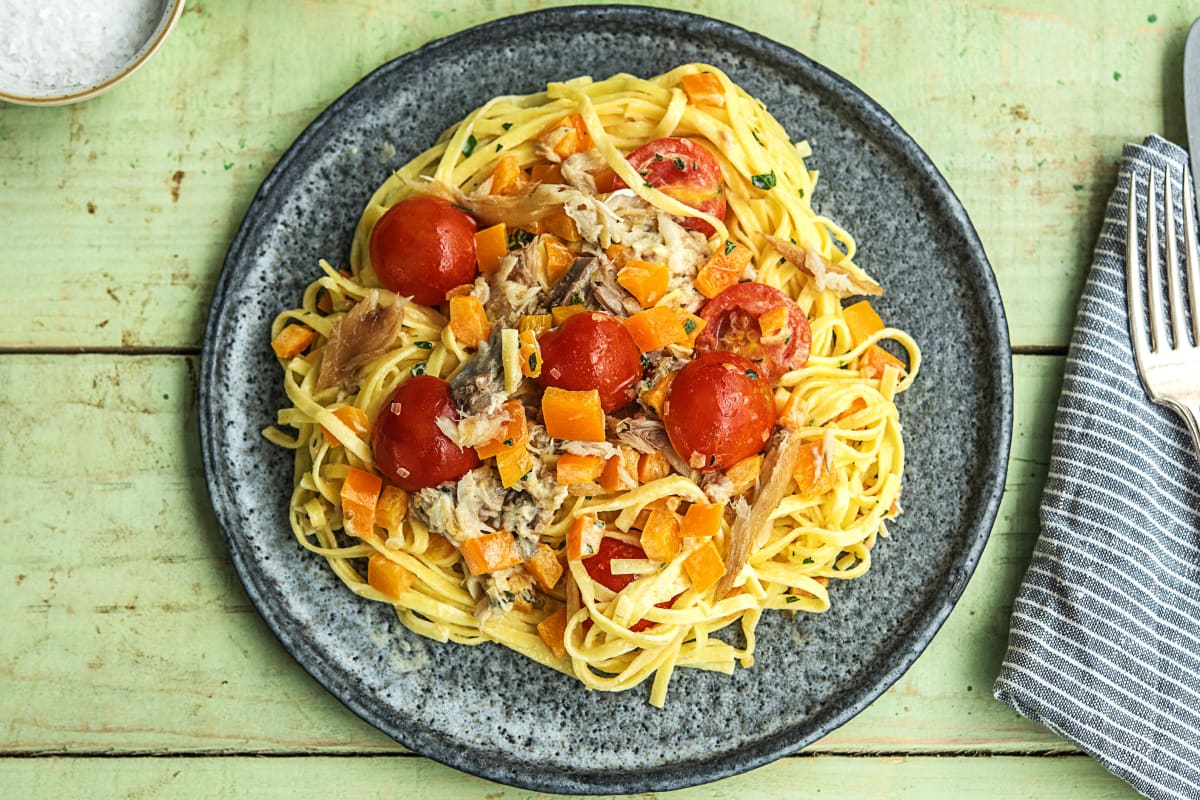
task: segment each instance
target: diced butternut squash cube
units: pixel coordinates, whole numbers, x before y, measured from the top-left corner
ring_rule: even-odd
[[[695,106],[706,106],[721,107],[725,105],[725,97],[724,88],[715,74],[706,72],[683,76],[681,83],[689,103]]]
[[[886,367],[890,366],[895,367],[901,375],[905,374],[906,368],[903,362],[878,345],[870,345],[859,358],[858,367],[867,378],[877,379],[882,377]]]
[[[451,297],[449,303],[450,328],[456,339],[465,347],[476,347],[490,336],[491,326],[480,300],[472,294],[458,297]]]
[[[355,406],[342,406],[330,412],[362,439],[369,431],[370,424],[366,412]],[[333,433],[321,425],[322,434],[331,448],[343,444]]]
[[[792,327],[789,322],[790,316],[788,306],[780,305],[766,311],[758,317],[758,323],[760,330],[760,344],[767,345],[786,344],[792,334]]]
[[[850,332],[854,345],[860,344],[873,334],[884,329],[884,324],[881,318],[868,301],[864,300],[855,303],[842,309],[843,318]]]
[[[594,482],[598,480],[605,466],[605,461],[603,457],[596,455],[581,455],[568,452],[561,455],[556,466],[556,482],[561,485],[565,485]]]
[[[696,339],[704,328],[707,323],[703,318],[682,308],[677,308],[675,311],[681,322],[690,344],[694,346]]]
[[[473,537],[462,542],[459,548],[470,574],[477,576],[509,568],[520,564],[522,560],[517,549],[515,539],[510,532],[502,530]]]
[[[674,512],[657,509],[650,513],[641,533],[640,543],[648,559],[662,562],[669,561],[679,554],[682,543],[678,518]]]
[[[547,387],[543,395],[541,405],[543,420],[548,435],[554,438],[582,441],[605,441],[605,418],[597,390],[579,391],[566,390],[551,386]]]
[[[669,476],[671,472],[670,463],[662,453],[653,452],[640,455],[638,470],[638,477],[639,483],[643,484]]]
[[[702,593],[714,585],[726,572],[725,563],[713,542],[710,538],[697,548],[684,559],[683,564],[684,569],[691,580],[693,589],[698,593]]]
[[[637,313],[624,320],[625,325],[641,352],[645,353],[662,348],[670,344],[689,343],[689,338],[680,319],[671,308],[656,306]]]
[[[713,536],[719,531],[723,518],[725,506],[717,503],[693,503],[685,513],[680,528],[680,535],[685,538],[701,538]]]
[[[532,331],[521,331],[519,335],[519,354],[521,373],[526,377],[536,378],[540,376],[543,363],[543,359],[539,341],[536,334]]]
[[[364,538],[374,534],[375,514],[379,496],[382,489],[382,480],[378,475],[356,468],[350,468],[340,490],[340,496],[343,518],[343,529],[349,535]]]
[[[578,561],[593,556],[597,553],[605,532],[605,524],[593,515],[585,513],[573,519],[566,538],[567,543],[566,552],[568,561]]]
[[[403,521],[407,514],[410,499],[408,491],[388,483],[383,488],[377,504],[375,520],[376,525],[383,528],[392,534],[399,532]]]
[[[500,159],[490,174],[491,183],[489,192],[494,195],[510,195],[518,193],[523,187],[525,177],[520,167],[519,161],[515,156],[507,155]]]
[[[625,445],[618,445],[618,454],[609,457],[605,463],[604,469],[599,480],[601,487],[607,491],[626,491],[637,487],[638,483],[637,476],[640,454],[632,448]]]
[[[574,304],[565,306],[556,306],[551,309],[551,315],[553,326],[560,326],[568,319],[576,314],[585,312],[587,310],[585,306],[581,304]]]
[[[289,359],[298,355],[308,348],[316,336],[315,332],[308,327],[296,324],[288,324],[273,338],[271,345],[277,357],[281,359]]]
[[[556,551],[544,543],[539,543],[534,556],[524,562],[524,566],[543,590],[549,592],[556,586],[564,571],[562,563],[559,559]]]
[[[726,471],[726,475],[732,483],[736,494],[741,494],[746,492],[754,486],[758,479],[761,469],[763,458],[761,454],[756,454],[743,459],[730,466]]]
[[[501,483],[504,488],[510,488],[518,482],[529,472],[533,465],[532,457],[527,447],[523,445],[509,449],[496,455],[495,460]]]
[[[507,239],[507,229],[505,224],[501,222],[478,231],[474,235],[476,251],[476,260],[479,270],[484,273],[491,273],[498,269],[501,259],[508,254]]]
[[[833,488],[833,480],[826,466],[824,455],[824,450],[821,444],[816,442],[802,446],[795,468],[793,472],[793,478],[796,483],[798,492],[802,495],[810,495],[823,494]]]
[[[643,308],[648,308],[658,302],[666,293],[669,282],[669,270],[665,264],[629,258],[617,274],[617,282],[634,296]]]
[[[370,586],[392,600],[398,600],[412,585],[415,579],[412,573],[400,564],[394,562],[381,553],[375,553],[368,558],[367,581]]]
[[[536,314],[534,315],[524,315],[518,321],[518,329],[519,333],[531,332],[536,336],[551,329],[554,324],[552,314]]]
[[[640,402],[650,411],[661,416],[670,386],[676,374],[674,371],[666,375],[645,391],[639,397]]]
[[[752,254],[747,246],[727,241],[723,247],[719,247],[699,270],[695,282],[696,289],[706,297],[711,299],[727,288],[737,283],[750,262]]]
[[[568,655],[565,646],[565,635],[567,619],[566,609],[561,607],[537,624],[537,629],[539,636],[549,649],[555,658],[562,659]]]
[[[550,125],[539,137],[539,143],[555,155],[560,160],[564,160],[570,156],[591,149],[594,145],[592,138],[581,115],[575,114],[563,118]]]
[[[529,442],[529,434],[527,420],[524,408],[519,400],[510,400],[503,404],[499,412],[504,418],[500,433],[492,441],[481,444],[475,447],[477,456],[482,459],[494,456],[504,452],[524,447]]]
[[[542,234],[541,243],[546,282],[551,286],[555,285],[568,270],[574,262],[575,254],[561,239],[551,234]]]

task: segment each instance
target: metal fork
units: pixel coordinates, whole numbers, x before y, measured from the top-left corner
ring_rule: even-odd
[[[1146,393],[1153,402],[1172,408],[1185,419],[1200,458],[1200,259],[1192,217],[1193,198],[1190,179],[1185,170],[1182,176],[1185,250],[1185,264],[1181,264],[1177,252],[1174,196],[1170,171],[1165,174],[1163,193],[1165,213],[1164,227],[1167,279],[1167,306],[1170,323],[1169,335],[1163,312],[1157,217],[1155,198],[1157,172],[1152,169],[1148,180],[1145,249],[1146,279],[1143,287],[1138,256],[1138,223],[1135,176],[1131,174],[1129,184],[1126,284],[1130,335],[1138,373]],[[1187,324],[1181,276],[1186,267],[1191,324]],[[1147,338],[1147,310],[1149,334]]]

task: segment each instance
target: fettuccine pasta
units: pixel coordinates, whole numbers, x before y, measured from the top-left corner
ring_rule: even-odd
[[[649,703],[663,705],[674,669],[687,667],[726,672],[753,665],[756,626],[764,610],[819,613],[830,608],[833,583],[866,574],[874,546],[899,512],[905,453],[895,399],[918,375],[920,351],[908,333],[883,323],[867,298],[883,291],[855,262],[855,239],[811,206],[818,175],[805,166],[808,145],[794,142],[764,107],[713,66],[689,64],[648,80],[627,75],[552,83],[540,94],[494,97],[381,184],[360,217],[347,270],[323,262],[297,307],[280,313],[271,331],[289,402],[265,436],[296,453],[290,523],[298,543],[322,558],[351,592],[393,606],[406,628],[442,643],[496,642],[599,690],[622,691],[649,681]],[[411,261],[425,247],[436,270]]]

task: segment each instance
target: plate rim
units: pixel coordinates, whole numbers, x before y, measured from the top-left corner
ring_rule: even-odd
[[[261,618],[295,661],[326,690],[360,718],[414,752],[472,775],[535,791],[587,794],[665,791],[710,782],[749,771],[807,747],[863,711],[907,672],[944,624],[978,564],[995,523],[1007,473],[1013,429],[1013,386],[1011,345],[1002,297],[983,245],[962,204],[932,160],[882,105],[853,83],[795,49],[733,23],[691,12],[642,5],[561,6],[497,18],[437,39],[379,65],[354,82],[304,127],[266,176],[250,202],[224,259],[204,328],[197,385],[200,446],[209,499],[239,579]],[[712,29],[723,43],[752,52],[762,59],[809,76],[823,93],[853,99],[844,108],[868,134],[882,134],[884,144],[927,184],[927,199],[957,223],[957,232],[965,244],[981,307],[988,311],[984,333],[995,345],[995,367],[985,372],[993,381],[997,414],[986,438],[993,446],[979,463],[986,482],[977,487],[978,509],[966,515],[971,542],[952,563],[943,587],[912,621],[912,635],[894,644],[909,651],[891,658],[891,667],[852,692],[837,712],[818,716],[803,736],[794,736],[795,725],[745,746],[723,751],[714,757],[634,770],[561,770],[550,774],[523,771],[519,758],[490,753],[490,760],[478,758],[474,746],[449,747],[446,735],[423,729],[399,729],[361,699],[335,691],[336,669],[321,669],[319,651],[294,636],[266,603],[260,576],[235,542],[227,489],[218,481],[220,455],[212,429],[216,377],[219,358],[212,344],[229,320],[217,311],[225,307],[238,276],[231,267],[245,256],[254,231],[250,219],[275,210],[288,196],[275,188],[292,164],[357,95],[390,73],[434,56],[479,33],[526,27],[532,19],[544,24],[661,22]]]

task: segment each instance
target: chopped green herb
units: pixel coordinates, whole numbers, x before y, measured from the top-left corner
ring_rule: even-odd
[[[464,206],[459,205],[455,204],[453,207],[464,212],[468,214],[473,213],[471,209]]]
[[[677,156],[673,158],[673,163],[678,170],[683,171],[687,168],[683,159]]]
[[[416,341],[415,346],[420,349],[427,350],[431,350],[434,346],[432,342],[428,341]]]
[[[605,522],[601,520],[595,520],[593,524],[594,524],[595,527],[602,529],[605,527]]]
[[[586,546],[585,544],[586,550],[586,552],[590,555],[595,553],[595,551],[592,545],[588,544]]]
[[[757,379],[761,376],[755,371],[749,369],[744,372],[747,376],[753,379]]]
[[[776,177],[773,171],[766,173],[752,176],[751,183],[757,188],[764,190],[771,190],[776,184]]]
[[[537,370],[537,353],[532,353],[528,358],[528,362],[531,373],[532,372]]]
[[[462,153],[464,157],[469,157],[473,152],[477,144],[477,139],[473,134],[469,134],[462,148]]]
[[[516,595],[510,590],[505,590],[504,594],[506,601],[511,603],[516,599]]]
[[[517,228],[508,236],[507,245],[507,249],[516,249],[529,244],[534,238],[533,234],[521,228]]]
[[[727,239],[724,246],[724,251],[725,255],[729,255],[735,249],[737,245],[733,242]]]
[[[574,291],[570,296],[571,304],[576,305],[583,303],[583,296],[582,291]]]
[[[694,319],[689,318],[684,321],[683,326],[685,333],[690,334],[696,330],[697,324]]]
[[[561,550],[565,548],[566,547],[566,543],[565,538],[564,540],[559,542],[556,546],[556,550]]]
[[[502,124],[502,126],[503,130],[507,131],[511,129],[513,125],[514,124],[510,122],[506,122]]]
[[[812,564],[816,562],[810,557],[805,557],[807,558],[803,559],[802,564]]]
[[[426,374],[426,366],[424,362],[413,365],[410,370],[410,375],[414,376],[418,376]]]
[[[657,162],[663,160],[664,158],[662,154],[660,153],[656,153],[653,160]],[[644,177],[646,173],[642,173]]]
[[[798,189],[798,194],[799,198],[803,199],[805,196],[805,191],[803,187],[802,187]]]
[[[512,447],[514,444],[514,440],[511,438],[507,438],[509,439],[504,440],[503,444],[507,447]]]
[[[653,184],[647,181],[648,182],[644,182],[644,187],[649,188],[654,188]]]
[[[786,598],[786,602],[791,603],[798,602],[799,598],[794,595],[788,595]]]
[[[501,143],[497,143],[495,149],[497,152],[501,150],[503,148],[503,144]]]
[[[763,142],[757,129],[752,128],[751,132],[756,142],[763,146],[765,146]]]

